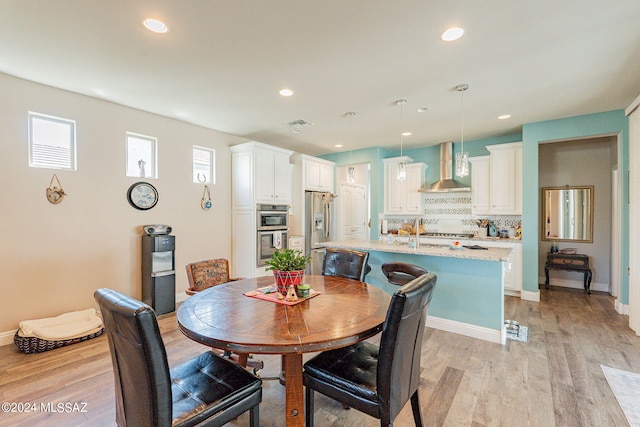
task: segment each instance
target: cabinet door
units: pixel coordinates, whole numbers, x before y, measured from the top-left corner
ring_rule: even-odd
[[[256,224],[253,210],[247,211],[234,212],[232,216],[232,255],[231,264],[232,268],[231,277],[253,277],[254,270],[256,263],[256,255],[257,235],[255,229]]]
[[[407,177],[405,181],[404,190],[406,194],[405,212],[411,214],[422,214],[422,193],[417,191],[422,187],[424,170],[421,163],[417,164],[407,164]]]
[[[518,243],[513,244],[513,248],[509,258],[510,269],[505,272],[504,287],[506,292],[510,291],[512,293],[519,294],[522,289],[522,245]]]
[[[232,153],[232,183],[233,205],[233,210],[242,209],[255,209],[252,187],[253,183],[253,178],[252,153],[248,151]]]
[[[311,161],[305,161],[305,189],[312,191],[317,191],[321,190],[321,182],[320,163],[315,162]]]
[[[274,202],[279,203],[289,203],[291,198],[291,169],[289,161],[289,156],[283,153],[274,153],[273,172],[273,186]]]
[[[275,153],[272,151],[260,148],[256,148],[254,153],[255,171],[255,197],[257,202],[273,202],[275,194],[274,193],[274,165]]]
[[[385,181],[384,195],[385,205],[385,213],[404,213],[404,208],[406,201],[406,188],[405,181],[399,181],[396,179],[398,167],[398,164],[394,162],[385,163],[384,181]]]
[[[508,147],[491,149],[490,175],[491,197],[491,213],[496,214],[510,214],[514,215],[521,214],[522,170],[521,171],[522,158],[522,151],[521,144],[509,144]]]
[[[490,156],[483,156],[475,158],[471,158],[471,178],[472,214],[490,214]]]
[[[322,191],[333,192],[334,187],[333,183],[334,177],[334,171],[333,166],[327,164],[321,163],[319,166],[319,185]]]

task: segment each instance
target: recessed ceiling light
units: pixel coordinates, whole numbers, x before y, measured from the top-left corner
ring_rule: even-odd
[[[149,30],[156,33],[165,33],[169,30],[166,24],[159,20],[151,18],[150,18],[143,20],[143,25]]]
[[[280,90],[279,93],[282,96],[288,97],[293,95],[293,91],[285,88],[285,89]]]
[[[402,136],[410,136],[413,134],[410,132],[404,132],[403,131]]]
[[[428,107],[421,107],[416,110],[416,111],[420,113],[422,113],[428,111]]]
[[[504,120],[509,118],[512,116],[509,114],[503,114],[505,115],[501,115],[497,117],[500,120]]]
[[[335,144],[334,147],[337,148],[341,148],[344,146],[341,144]]]
[[[464,30],[458,27],[448,28],[445,32],[444,31],[441,37],[443,41],[454,41],[460,38],[464,34]]]

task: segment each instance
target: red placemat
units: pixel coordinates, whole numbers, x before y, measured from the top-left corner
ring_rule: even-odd
[[[298,297],[298,300],[294,301],[288,301],[284,299],[277,299],[276,294],[272,293],[266,294],[259,291],[250,291],[243,294],[243,295],[280,304],[292,306],[307,300],[316,296],[321,293],[310,289],[310,296],[304,298]]]

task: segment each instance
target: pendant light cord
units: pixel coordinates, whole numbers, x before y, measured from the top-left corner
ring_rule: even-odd
[[[461,143],[461,151],[464,156],[464,93],[466,89],[463,88],[461,91]]]

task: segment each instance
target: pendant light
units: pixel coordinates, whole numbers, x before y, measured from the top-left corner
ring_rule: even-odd
[[[403,122],[403,105],[407,102],[406,99],[401,99],[396,101],[396,105],[400,106],[400,135],[401,151],[400,153],[401,161],[398,166],[397,175],[397,181],[405,181],[407,173],[406,168],[406,161],[403,157],[403,139],[404,135]]]
[[[346,171],[347,175],[347,183],[352,185],[355,184],[356,180],[355,172],[355,168],[352,164],[352,142],[353,138],[352,125],[352,117],[357,113],[353,112],[349,112],[345,115],[349,117],[350,140],[349,147],[349,164]]]
[[[464,92],[469,89],[469,84],[460,84],[456,86],[456,90],[461,93],[461,148],[460,152],[456,154],[456,176],[463,177],[469,175],[469,158],[468,153],[464,152]]]

